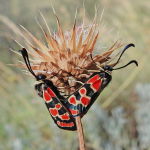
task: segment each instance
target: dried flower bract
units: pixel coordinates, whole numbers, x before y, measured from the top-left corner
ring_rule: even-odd
[[[29,60],[32,62],[31,66],[36,75],[40,73],[44,74],[53,82],[55,86],[59,87],[63,91],[64,91],[66,95],[70,94],[80,87],[82,82],[84,83],[94,70],[98,69],[96,65],[93,62],[90,56],[93,52],[100,32],[102,31],[103,27],[102,23],[96,24],[96,15],[91,25],[85,26],[84,18],[82,24],[76,28],[76,17],[74,23],[72,31],[67,31],[63,32],[57,15],[54,10],[57,21],[58,27],[58,33],[53,33],[49,27],[43,15],[40,13],[48,29],[49,33],[47,33],[41,25],[37,22],[44,34],[47,41],[48,46],[46,46],[40,41],[31,34],[28,30],[21,26],[30,36],[38,47],[38,48],[34,47],[23,35],[30,47],[34,49],[37,54],[34,54],[29,51],[28,52],[34,59]],[[98,65],[102,67],[107,64],[115,58],[110,56],[114,50],[124,45],[120,43],[121,39],[117,39],[109,49],[104,53],[94,56],[93,59]],[[22,64],[20,65],[16,65],[26,68],[26,64]],[[52,76],[56,74],[58,74],[52,78],[49,78]],[[88,71],[92,69],[93,71]]]

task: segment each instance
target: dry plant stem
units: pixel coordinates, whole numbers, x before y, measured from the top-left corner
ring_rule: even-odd
[[[85,150],[85,146],[84,137],[82,125],[80,116],[76,116],[78,117],[75,117],[75,119],[77,127],[78,134],[79,144],[80,150]]]

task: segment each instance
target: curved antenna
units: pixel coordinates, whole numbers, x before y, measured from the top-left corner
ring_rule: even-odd
[[[90,55],[92,62],[94,62],[96,66],[100,69],[104,71],[104,69],[96,64],[97,63],[93,60],[92,55],[91,53]]]
[[[131,43],[127,45],[123,50],[117,61],[112,67],[114,67],[117,63],[118,65],[118,63],[121,58],[123,54],[128,48],[132,46],[133,47],[134,47],[136,46],[132,43]]]
[[[56,74],[50,77],[46,78],[47,79],[54,78],[52,77],[57,76],[62,69],[60,69]]]
[[[111,70],[117,70],[125,67],[133,63],[137,64],[135,65],[138,66],[138,65],[137,61],[133,60],[131,61],[125,65],[121,67],[113,69]]]
[[[28,54],[26,49],[24,48],[21,49],[23,50],[18,50],[18,53],[19,51],[22,55],[26,65],[31,74],[38,80],[37,76],[36,76],[31,67],[29,60]]]

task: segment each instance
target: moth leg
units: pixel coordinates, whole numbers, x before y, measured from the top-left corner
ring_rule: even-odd
[[[84,69],[79,66],[75,67],[81,69],[79,70],[84,70],[88,72],[101,72],[98,70],[90,70]]]
[[[68,87],[57,87],[57,89],[65,89],[75,87],[77,86],[70,86]]]
[[[50,77],[46,78],[47,79],[53,78],[53,77],[57,76],[62,69],[60,69],[56,74]]]
[[[72,79],[70,80],[81,84],[84,85],[84,83],[80,81],[72,80]]]

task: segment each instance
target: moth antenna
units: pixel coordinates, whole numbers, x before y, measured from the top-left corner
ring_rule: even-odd
[[[111,70],[117,70],[125,67],[133,63],[137,64],[135,65],[138,66],[138,65],[137,61],[133,60],[131,61],[125,65],[121,67],[113,69]]]
[[[18,53],[19,51],[22,55],[26,65],[31,74],[38,80],[37,76],[36,76],[31,67],[29,60],[28,54],[26,49],[24,48],[21,49],[23,50],[18,50]]]
[[[90,55],[92,62],[94,62],[97,67],[103,71],[104,71],[104,69],[96,64],[97,63],[93,60],[92,55],[91,53]]]
[[[123,54],[128,48],[132,46],[133,47],[134,47],[136,46],[132,43],[131,43],[127,45],[123,50],[117,61],[112,67],[114,67],[117,63],[118,65],[118,63],[121,58]]]

